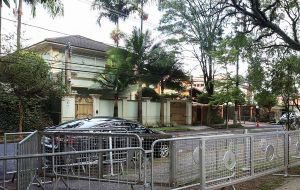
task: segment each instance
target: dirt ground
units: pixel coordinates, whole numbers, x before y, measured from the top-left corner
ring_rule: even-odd
[[[236,190],[250,190],[248,189],[257,190],[300,190],[300,177],[286,177],[275,175],[268,175],[249,181],[245,182],[235,185]],[[294,175],[300,175],[300,167],[296,167],[296,168],[289,169],[289,174]]]

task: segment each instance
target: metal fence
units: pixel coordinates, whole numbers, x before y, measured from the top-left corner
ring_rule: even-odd
[[[244,134],[234,134],[203,136],[198,136],[158,140],[152,144],[153,150],[157,143],[164,143],[169,145],[170,149],[169,157],[165,158],[156,158],[152,157],[151,183],[153,189],[183,189],[191,187],[199,187],[202,189],[216,189],[249,180],[260,176],[282,171],[287,171],[288,167],[300,165],[300,131],[289,132],[280,131],[276,132],[271,132]]]
[[[71,189],[186,189],[190,188],[215,189],[231,185],[276,172],[283,171],[287,172],[287,168],[300,165],[300,131],[285,132],[285,131],[238,134],[210,135],[163,139],[159,139],[152,143],[150,150],[146,150],[149,145],[145,146],[141,137],[135,134],[121,133],[90,132],[82,130],[83,131],[59,131],[37,132],[32,133],[17,144],[17,154],[7,155],[0,158],[1,163],[10,160],[16,160],[16,171],[17,177],[16,182],[5,182],[7,171],[4,171],[3,186],[7,189]]]
[[[100,132],[95,131],[91,132],[82,130],[78,131],[65,132],[61,131],[37,132],[32,133],[21,141],[16,143],[17,150],[15,154],[10,155],[4,154],[4,156],[0,161],[5,163],[11,160],[18,160],[9,164],[16,166],[16,182],[12,181],[7,181],[8,177],[6,167],[3,167],[3,182],[2,187],[8,189],[34,189],[38,186],[50,189],[70,188],[75,189],[95,189],[96,186],[103,186],[103,189],[114,189],[115,185],[110,185],[113,183],[120,185],[120,189],[143,184],[145,174],[141,172],[143,167],[144,156],[140,137],[135,134],[122,133],[116,134]],[[7,142],[5,146],[7,150]]]

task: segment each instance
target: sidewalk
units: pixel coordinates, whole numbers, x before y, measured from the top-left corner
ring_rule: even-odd
[[[300,190],[300,177],[292,177],[288,179],[287,180],[286,178],[287,182],[285,182],[283,186],[277,188],[274,190]]]

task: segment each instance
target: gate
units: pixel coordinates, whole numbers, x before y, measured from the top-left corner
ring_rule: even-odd
[[[40,182],[38,178],[38,173],[37,173],[40,166],[39,163],[39,159],[37,158],[24,158],[22,159],[18,159],[17,162],[17,186],[18,190],[25,190],[30,188],[33,182],[37,181],[39,184]],[[22,140],[17,144],[17,155],[21,156],[22,155],[38,154],[40,151],[39,135],[37,131],[35,131]]]
[[[75,116],[77,119],[84,118],[88,117],[93,116],[93,99],[89,96],[76,96],[75,103],[75,107],[76,111]]]
[[[186,123],[186,102],[170,102],[170,110],[171,122],[175,123],[179,125],[185,125]]]

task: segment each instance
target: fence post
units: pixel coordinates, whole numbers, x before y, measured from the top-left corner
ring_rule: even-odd
[[[251,159],[250,164],[251,172],[251,176],[254,176],[254,171],[255,173],[254,169],[254,165],[255,167],[254,162],[254,138],[251,134],[250,141],[250,161]]]
[[[202,138],[199,142],[199,159],[200,175],[200,189],[203,190],[204,190],[206,185],[205,183],[206,179],[205,168],[205,140],[203,139]]]
[[[284,169],[285,167],[284,172],[284,177],[287,177],[288,176],[288,172],[289,156],[289,133],[285,133],[284,138]]]
[[[98,179],[103,179],[103,168],[104,170],[103,165],[103,153],[101,152],[98,153],[99,158],[98,161]],[[100,151],[102,148],[103,150],[103,140],[100,136],[98,139],[98,143]]]
[[[42,140],[42,134],[39,132],[37,132],[37,143],[36,141],[37,145],[37,153],[40,154],[41,154],[45,151],[41,150],[44,148],[44,143],[42,147],[41,141],[43,144],[44,142]],[[40,156],[40,158],[38,158],[38,174],[41,175],[42,175],[43,171],[43,160]]]
[[[19,169],[20,165],[20,159],[17,159],[16,164],[17,178],[17,189],[20,189],[20,178],[21,176],[20,171],[20,167]],[[16,155],[19,155],[20,148],[20,144],[18,142],[17,144],[17,148]]]
[[[170,162],[170,168],[169,172],[170,170],[169,182],[173,188],[174,186],[175,188],[176,182],[176,150],[175,143],[174,141],[170,141],[170,156],[169,154]]]

